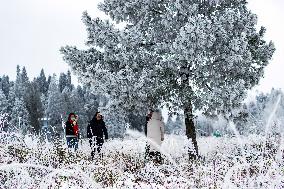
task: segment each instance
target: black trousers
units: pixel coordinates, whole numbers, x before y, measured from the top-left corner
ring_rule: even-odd
[[[103,140],[90,139],[89,141],[90,145],[90,146],[92,150],[91,155],[93,159],[95,155],[96,154],[101,154],[101,149],[103,144]]]

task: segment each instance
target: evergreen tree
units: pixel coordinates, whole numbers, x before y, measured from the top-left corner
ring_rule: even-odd
[[[61,121],[62,121],[60,116],[65,114],[64,110],[65,112],[64,100],[62,94],[60,93],[56,77],[56,75],[55,74],[52,78],[49,86],[48,95],[47,109],[46,111],[47,115],[50,120],[50,125],[56,129],[55,132],[62,132]]]
[[[197,132],[201,135],[199,136],[211,136],[214,130],[213,127],[214,120],[211,119],[201,114],[201,115],[198,116],[196,120],[196,124],[197,130],[200,132]]]
[[[47,95],[48,87],[48,82],[47,82],[45,74],[43,68],[40,73],[40,76],[36,78],[36,81],[39,88],[40,93]]]
[[[48,100],[48,96],[47,96],[43,94],[41,94],[40,98],[41,100],[41,104],[42,102],[44,117],[47,113],[46,110],[47,112]]]
[[[60,73],[59,80],[59,88],[60,92],[64,92],[62,91],[67,87],[67,89],[71,89],[68,87],[67,86],[67,75],[64,73]]]
[[[8,113],[8,101],[2,89],[0,89],[0,115],[3,115]]]
[[[62,92],[63,101],[64,105],[64,112],[66,112],[66,116],[67,118],[68,114],[75,111],[74,104],[74,103],[71,98],[72,94],[72,92],[66,85],[64,89]]]
[[[28,130],[30,128],[29,123],[29,115],[24,101],[23,98],[20,98],[16,97],[15,100],[14,107],[13,105],[11,117],[10,126],[9,128],[13,131],[15,131],[14,128],[15,128],[19,131],[25,134]]]
[[[27,90],[25,97],[25,104],[28,112],[29,122],[31,126],[31,131],[37,134],[40,134],[41,128],[41,126],[39,120],[43,117],[44,113],[42,105],[40,96],[40,92],[39,87],[35,81],[33,82],[32,82],[28,85]]]
[[[89,120],[86,112],[84,108],[85,103],[84,98],[81,97],[82,94],[79,94],[78,88],[73,88],[73,89],[71,93],[70,99],[72,103],[73,108],[73,112],[75,112],[79,117],[78,123],[79,125],[81,136],[85,136],[87,132],[87,126],[89,122]],[[92,113],[95,114],[95,112]]]
[[[21,90],[23,91],[21,91],[24,96],[26,92],[29,84],[29,80],[26,69],[25,67],[22,68],[21,77],[21,85],[22,89]]]
[[[8,98],[8,116],[9,114],[8,122],[9,120],[9,123],[12,118],[11,115],[12,117],[12,110],[14,106],[15,102],[16,95],[15,94],[15,89],[14,85],[15,85],[13,81],[12,83],[11,81],[10,86],[8,97],[7,100]]]
[[[72,79],[70,70],[67,71],[66,80],[66,85],[69,89],[73,90],[74,88],[74,86],[72,84]]]
[[[130,125],[130,129],[133,129],[141,132],[141,130],[142,132],[146,123],[146,115],[142,116],[143,115],[136,115],[132,113],[129,113],[128,116],[128,121]]]
[[[118,106],[111,106],[116,103],[114,102],[109,101],[107,105],[103,107],[100,107],[99,110],[104,117],[104,120],[106,124],[108,131],[110,137],[114,137],[115,138],[119,137],[123,137],[125,133],[127,124],[125,117],[125,114],[121,113],[120,108],[119,110]]]
[[[86,114],[88,120],[91,120],[95,114],[98,110],[99,104],[99,100],[98,96],[95,95],[91,93],[90,89],[86,88],[85,89],[86,91],[84,96],[85,102],[84,106],[84,110]]]
[[[0,76],[0,87],[5,95],[6,97],[7,98],[8,98],[10,89],[10,84],[9,77],[4,75],[2,78]]]
[[[165,126],[165,132],[168,134],[172,134],[173,131],[174,123],[172,115],[168,116],[168,119]]]
[[[271,41],[268,45],[263,39],[265,31],[263,26],[258,33],[256,27],[257,17],[246,7],[247,1],[232,0],[211,2],[195,0],[185,1],[143,1],[137,0],[132,2],[117,0],[106,0],[98,7],[114,21],[127,23],[126,27],[121,31],[108,21],[103,21],[99,18],[93,19],[85,12],[83,16],[83,21],[87,28],[89,50],[79,50],[75,47],[66,46],[60,50],[64,55],[64,60],[69,64],[73,71],[80,75],[81,80],[85,83],[91,84],[95,92],[109,95],[114,106],[120,107],[122,113],[136,111],[144,113],[148,106],[158,106],[168,101],[169,109],[175,111],[182,109],[185,115],[186,135],[192,141],[196,154],[189,154],[189,158],[194,158],[198,152],[195,127],[193,120],[195,110],[200,110],[209,116],[224,115],[227,120],[231,120],[233,116],[232,109],[241,105],[247,90],[258,84],[260,78],[263,77],[264,69],[270,60],[275,49]]]
[[[16,78],[15,84],[14,85],[14,89],[16,97],[20,98],[23,95],[20,88],[21,88],[21,72],[20,67],[21,66],[17,65]]]
[[[47,82],[48,88],[51,82],[52,77],[49,75],[47,81]]]
[[[81,101],[85,102],[85,98],[84,98],[86,90],[84,90],[79,84],[76,89],[77,90],[77,94],[78,94]]]
[[[175,134],[180,134],[185,133],[184,124],[183,120],[181,115],[177,115],[177,116],[173,125],[173,130]]]

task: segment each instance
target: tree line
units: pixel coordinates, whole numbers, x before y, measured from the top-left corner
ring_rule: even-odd
[[[39,75],[31,80],[29,78],[25,67],[17,66],[17,73],[15,81],[10,81],[9,76],[5,76],[0,77],[0,115],[6,115],[8,121],[4,128],[5,130],[18,131],[23,133],[40,134],[42,133],[42,127],[41,118],[49,118],[49,125],[52,126],[53,133],[62,133],[62,119],[66,119],[66,116],[71,112],[76,112],[80,117],[80,123],[84,132],[84,127],[98,109],[100,103],[104,103],[104,99],[91,93],[88,86],[74,86],[71,81],[71,72],[67,70],[67,73],[60,73],[59,78],[54,74],[51,76],[46,76],[44,70],[42,69]]]
[[[89,121],[98,109],[106,106],[109,100],[105,95],[101,96],[92,93],[90,87],[86,85],[82,86],[81,85],[75,86],[71,83],[72,78],[70,70],[65,73],[60,73],[59,77],[54,74],[51,76],[46,76],[43,68],[39,75],[32,80],[30,80],[25,67],[17,66],[17,73],[15,81],[11,81],[7,75],[0,77],[0,115],[6,115],[7,123],[4,128],[5,130],[18,131],[24,134],[28,133],[35,134],[43,134],[41,118],[49,118],[49,125],[52,129],[53,134],[63,134],[62,119],[65,120],[70,112],[76,112],[79,116],[79,123],[82,136],[84,136],[87,125]],[[119,112],[109,115],[107,122],[109,125],[110,136],[117,137],[123,136],[125,129],[125,122],[120,122],[116,120],[117,115]],[[130,127],[132,129],[143,131],[145,123],[145,116],[137,115],[130,112],[127,116]],[[167,133],[177,132],[182,129],[183,124],[179,117],[175,120],[169,119],[166,129]]]

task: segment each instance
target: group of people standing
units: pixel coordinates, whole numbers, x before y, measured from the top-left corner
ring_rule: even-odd
[[[108,140],[108,134],[107,130],[103,117],[100,113],[101,112],[96,112],[96,113],[92,119],[89,123],[87,127],[87,136],[89,139],[90,146],[92,150],[91,155],[93,159],[95,155],[97,153],[99,154],[101,150],[102,144],[103,146],[104,140]],[[78,143],[80,136],[78,124],[78,116],[74,113],[70,113],[67,122],[65,123],[66,139],[68,148],[74,148],[76,151],[78,148]]]
[[[164,139],[164,134],[165,126],[162,120],[162,116],[160,112],[156,111],[150,110],[146,118],[146,122],[144,130],[147,137],[146,151],[145,155],[145,159],[152,159],[156,162],[161,163],[162,159],[160,151],[160,147]],[[103,145],[104,141],[108,139],[108,133],[103,117],[100,113],[101,112],[97,112],[89,123],[87,127],[87,136],[92,150],[91,154],[93,160],[95,154],[100,154],[102,145]],[[66,133],[66,139],[68,148],[74,148],[76,151],[78,148],[78,143],[80,135],[79,131],[78,122],[78,116],[74,113],[70,113],[67,122],[65,123],[66,129],[65,127]]]

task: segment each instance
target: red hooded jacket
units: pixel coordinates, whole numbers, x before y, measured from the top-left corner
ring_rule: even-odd
[[[68,117],[68,121],[66,123],[66,135],[70,135],[74,134],[74,135],[78,136],[79,132],[79,129],[78,124],[76,119],[76,121],[72,121],[71,118],[72,115],[77,116],[73,113],[70,113]]]

